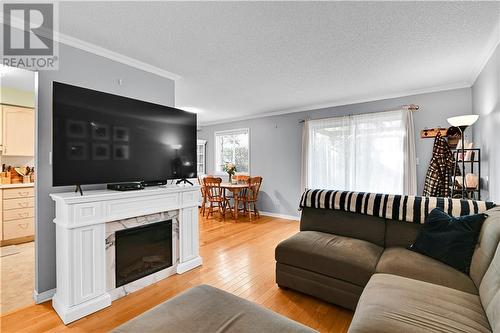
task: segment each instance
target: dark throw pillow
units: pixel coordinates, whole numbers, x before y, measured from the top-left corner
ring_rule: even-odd
[[[472,258],[482,225],[487,215],[483,214],[469,215],[456,218],[449,215],[439,208],[434,208],[426,218],[424,223],[414,243],[409,248],[414,251],[425,255],[440,261],[453,267],[462,272],[468,274]]]

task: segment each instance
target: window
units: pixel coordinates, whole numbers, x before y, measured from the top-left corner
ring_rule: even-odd
[[[401,194],[404,192],[404,168],[405,158],[404,149],[406,130],[402,111],[383,112],[307,121],[305,125],[304,139],[305,149],[304,153],[305,173],[304,186],[308,188],[323,188],[369,192]]]
[[[223,167],[225,163],[230,162],[235,164],[238,172],[249,172],[249,129],[239,129],[237,130],[223,131],[215,133],[215,171],[218,173],[223,173]]]

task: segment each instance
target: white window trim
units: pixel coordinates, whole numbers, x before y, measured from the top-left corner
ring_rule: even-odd
[[[251,139],[250,128],[240,128],[236,129],[218,131],[214,131],[214,166],[213,171],[214,169],[214,175],[221,176],[227,175],[227,173],[223,172],[217,171],[217,164],[216,166],[217,160],[217,136],[223,134],[242,132],[246,131],[248,134],[248,173],[251,174]]]

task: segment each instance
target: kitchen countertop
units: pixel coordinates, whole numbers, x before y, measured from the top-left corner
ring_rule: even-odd
[[[0,185],[0,189],[17,188],[30,187],[34,187],[34,183],[17,183],[13,184],[2,184]]]

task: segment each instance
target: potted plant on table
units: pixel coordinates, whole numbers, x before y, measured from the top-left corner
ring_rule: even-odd
[[[226,162],[224,165],[223,170],[224,172],[228,173],[229,181],[230,184],[232,181],[232,177],[235,173],[237,171],[236,166],[235,164],[230,162]]]

